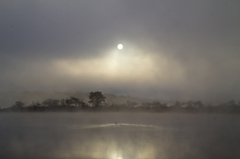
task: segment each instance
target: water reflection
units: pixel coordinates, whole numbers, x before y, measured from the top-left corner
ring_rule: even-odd
[[[130,159],[134,158],[145,159],[149,158],[153,159],[157,157],[161,157],[159,155],[159,151],[160,147],[154,147],[158,145],[156,145],[150,141],[145,140],[143,135],[141,134],[121,134],[124,132],[120,131],[117,135],[111,135],[107,133],[104,135],[95,136],[90,136],[85,139],[87,140],[81,139],[79,141],[71,142],[75,144],[69,145],[68,151],[61,150],[62,154],[61,152],[58,157],[73,158],[85,158],[108,159]]]
[[[239,137],[240,130],[240,116],[226,116],[218,115],[215,121],[212,115],[203,115],[179,114],[181,115],[171,114],[162,115],[154,114],[114,114],[110,113],[104,114],[89,113],[83,114],[58,114],[50,113],[48,114],[1,114],[0,119],[0,158],[25,159],[37,158],[46,159],[50,158],[67,159],[148,159],[193,159],[191,158],[200,159],[218,159],[231,158],[239,159],[240,156],[239,151],[240,143],[235,139]],[[119,123],[108,123],[108,121],[122,121]]]
[[[98,128],[111,127],[124,126],[139,127],[152,128],[156,128],[160,129],[160,127],[159,126],[151,125],[136,124],[122,123],[113,124],[109,123],[111,124],[106,124],[90,125],[82,125],[78,126],[78,125],[69,126],[68,128],[73,129],[85,129]]]
[[[84,125],[75,125],[67,127],[80,133],[79,135],[73,139],[74,141],[70,142],[69,148],[67,152],[63,150],[59,151],[61,152],[58,157],[75,158],[93,158],[116,159],[126,159],[135,158],[144,159],[149,158],[153,159],[160,156],[159,154],[162,150],[161,149],[161,143],[156,141],[151,135],[158,134],[157,129],[161,130],[159,126],[138,124],[122,123],[114,124],[116,123],[108,123],[106,124]],[[161,153],[161,158],[162,157],[164,153]],[[160,138],[156,139],[160,141]]]

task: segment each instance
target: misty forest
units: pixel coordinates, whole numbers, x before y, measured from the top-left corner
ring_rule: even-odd
[[[182,102],[176,101],[171,103],[167,102],[152,101],[144,102],[139,103],[134,101],[127,101],[122,104],[116,104],[113,102],[110,103],[106,102],[106,97],[99,91],[89,93],[89,101],[85,103],[82,99],[75,97],[70,97],[66,99],[47,99],[41,102],[37,101],[33,101],[30,105],[26,105],[23,101],[19,100],[15,102],[12,106],[8,108],[4,108],[0,109],[0,112],[37,112],[68,111],[72,112],[83,111],[87,112],[90,111],[101,111],[106,112],[110,111],[114,112],[118,111],[137,112],[175,112],[198,113],[229,113],[240,114],[240,102],[237,103],[233,100],[224,103],[218,104],[212,105],[214,104],[205,104],[199,100],[195,101],[189,100],[191,101]]]

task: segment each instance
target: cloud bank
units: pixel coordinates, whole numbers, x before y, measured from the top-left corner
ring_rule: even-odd
[[[232,99],[239,100],[240,88],[239,82],[240,78],[240,44],[240,23],[239,18],[240,2],[236,1],[227,2],[220,0],[194,2],[185,0],[181,1],[174,0],[162,1],[135,1],[106,0],[92,1],[65,1],[59,0],[35,2],[31,1],[0,1],[0,45],[0,91],[86,91],[100,90],[107,93],[130,95],[149,98],[180,100],[197,99],[214,102]],[[116,49],[117,43],[121,43],[125,46],[122,51]]]

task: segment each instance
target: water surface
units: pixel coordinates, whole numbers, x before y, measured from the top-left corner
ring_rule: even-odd
[[[231,158],[240,159],[240,116],[235,115],[197,114],[172,114],[150,113],[0,113],[0,158],[31,158],[84,159],[180,159],[220,159]]]

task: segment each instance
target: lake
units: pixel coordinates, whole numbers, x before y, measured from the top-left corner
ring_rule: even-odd
[[[161,113],[94,113],[0,113],[0,158],[9,159],[30,159],[43,158],[64,159],[224,159],[228,158],[235,159],[240,159],[240,115],[208,114],[179,114],[171,113],[167,114]]]

